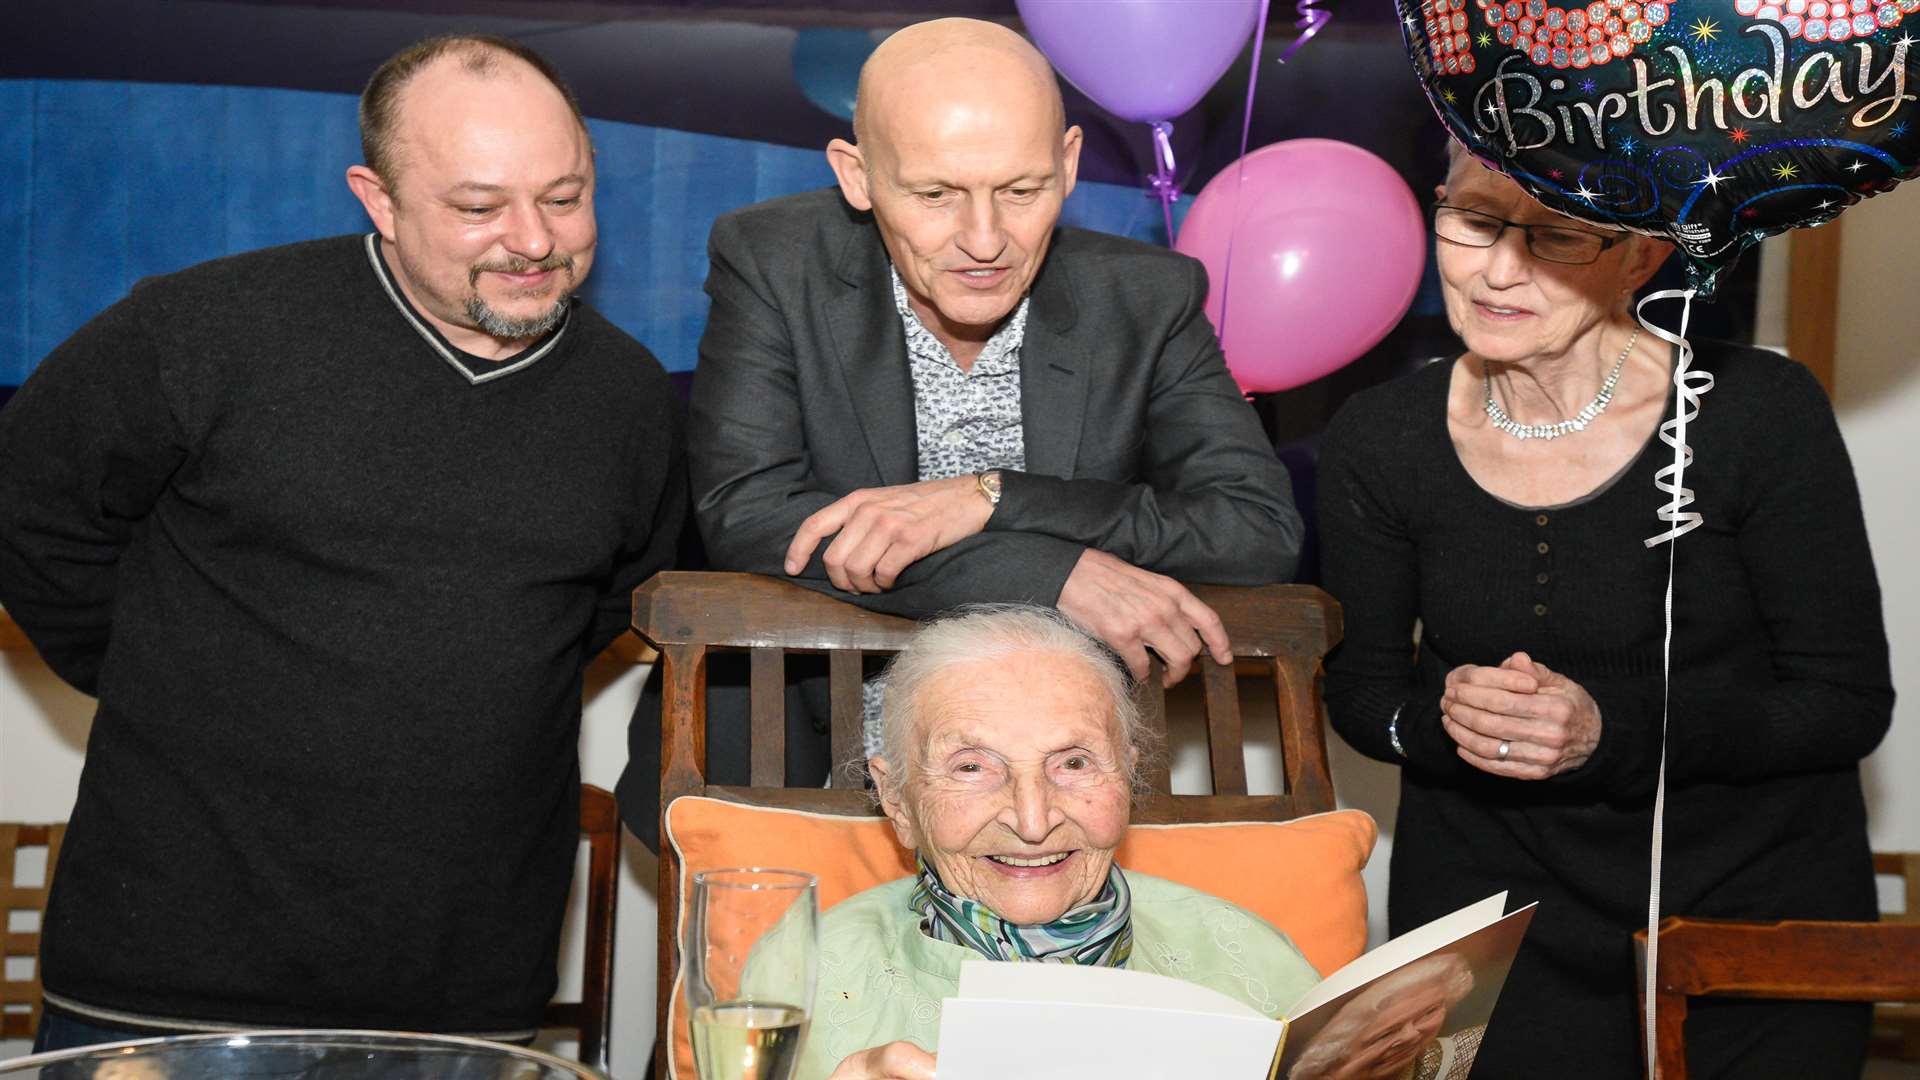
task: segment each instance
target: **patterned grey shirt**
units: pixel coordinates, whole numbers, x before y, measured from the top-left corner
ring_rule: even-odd
[[[1012,315],[990,338],[969,370],[962,371],[945,344],[926,328],[910,305],[908,292],[896,270],[890,270],[894,301],[904,327],[913,388],[918,442],[918,480],[930,481],[995,469],[1025,469],[1024,438],[1021,409],[1020,358],[1030,300],[1024,297]]]
[[[890,268],[893,296],[904,328],[914,396],[918,450],[918,480],[925,482],[997,469],[1025,469],[1023,418],[1021,413],[1020,356],[1031,298],[1024,297],[1012,315],[990,338],[969,370],[962,370],[947,347],[918,319],[897,269]],[[875,677],[863,685],[863,736],[869,758],[880,750],[880,703],[885,681]]]

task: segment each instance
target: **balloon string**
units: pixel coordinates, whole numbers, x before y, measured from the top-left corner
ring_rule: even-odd
[[[1226,340],[1230,290],[1234,248],[1240,222],[1240,204],[1244,178],[1244,171],[1265,31],[1269,12],[1270,0],[1260,0],[1249,73],[1249,82],[1244,110],[1239,156],[1234,166],[1236,171],[1231,219],[1233,226],[1229,231],[1220,291],[1220,313],[1217,327],[1218,337],[1223,347]]]
[[[1172,209],[1180,194],[1175,171],[1175,158],[1170,139],[1173,125],[1168,121],[1151,121],[1150,126],[1154,142],[1155,168],[1149,179],[1150,190],[1161,202],[1168,246],[1173,247],[1175,240],[1175,233],[1172,216]]]
[[[1693,460],[1693,451],[1686,441],[1687,424],[1698,415],[1701,395],[1712,390],[1715,376],[1708,372],[1690,370],[1693,350],[1685,335],[1696,289],[1657,291],[1644,298],[1636,308],[1636,315],[1642,327],[1652,335],[1677,347],[1678,357],[1672,378],[1677,394],[1674,418],[1663,422],[1660,428],[1660,439],[1675,450],[1673,462],[1656,472],[1655,487],[1672,496],[1668,504],[1657,512],[1657,517],[1671,526],[1667,531],[1645,540],[1645,545],[1651,548],[1690,532],[1702,523],[1702,514],[1684,509],[1694,502],[1694,492],[1684,485],[1684,472]],[[1678,336],[1655,325],[1644,316],[1643,309],[1654,300],[1677,299],[1684,301]]]
[[[1643,975],[1643,1017],[1647,1076],[1658,1078],[1656,1028],[1660,907],[1664,838],[1665,789],[1672,666],[1673,608],[1677,562],[1677,538],[1701,524],[1702,514],[1683,509],[1693,501],[1693,492],[1684,486],[1684,470],[1693,454],[1686,442],[1686,426],[1699,412],[1699,397],[1713,387],[1712,373],[1690,370],[1693,351],[1686,335],[1695,289],[1662,291],[1647,296],[1635,310],[1642,328],[1677,347],[1678,357],[1673,375],[1676,394],[1675,419],[1662,423],[1659,437],[1674,449],[1674,462],[1656,473],[1656,486],[1673,497],[1657,516],[1673,526],[1668,532],[1644,541],[1649,549],[1669,540],[1669,569],[1664,599],[1663,688],[1661,748],[1652,813],[1645,969]],[[1652,300],[1681,298],[1683,307],[1677,336],[1653,324],[1642,311]]]
[[[1299,0],[1295,10],[1299,17],[1294,25],[1300,31],[1299,36],[1282,51],[1276,62],[1284,64],[1331,20],[1333,13],[1318,6],[1324,0]]]

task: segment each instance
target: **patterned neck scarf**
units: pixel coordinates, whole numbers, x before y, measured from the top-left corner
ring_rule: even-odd
[[[1130,890],[1118,866],[1111,867],[1105,886],[1095,898],[1070,910],[1049,924],[1019,925],[1006,921],[978,901],[956,896],[947,890],[930,864],[922,857],[918,860],[919,878],[909,900],[909,908],[922,916],[921,931],[935,940],[969,947],[990,959],[1006,961],[1035,961],[1111,967],[1124,967],[1133,947]]]

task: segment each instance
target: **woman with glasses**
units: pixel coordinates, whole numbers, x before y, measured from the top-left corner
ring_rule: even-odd
[[[1663,243],[1558,216],[1456,147],[1432,220],[1446,312],[1466,351],[1354,397],[1331,422],[1322,447],[1319,497],[1325,585],[1345,607],[1345,641],[1328,659],[1326,697],[1334,726],[1359,751],[1402,767],[1388,912],[1395,935],[1499,890],[1541,905],[1484,1039],[1476,1075],[1628,1078],[1640,1075],[1632,932],[1646,921],[1653,797],[1667,724],[1664,913],[1736,918],[1873,918],[1876,908],[1858,766],[1887,730],[1893,698],[1878,592],[1851,465],[1823,390],[1801,365],[1763,350],[1699,342],[1696,365],[1717,379],[1686,435],[1697,457],[1685,475],[1705,524],[1669,546],[1643,543],[1665,529],[1653,473],[1673,459],[1656,430],[1673,409],[1671,348],[1637,329],[1630,302],[1669,252]],[[1869,1020],[1867,1007],[1839,1004],[1695,1001],[1685,1029],[1695,1076],[1859,1077]],[[1664,606],[1670,559],[1674,573],[1671,689],[1663,678]]]

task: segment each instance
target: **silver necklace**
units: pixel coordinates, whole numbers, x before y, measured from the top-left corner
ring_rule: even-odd
[[[1490,370],[1485,374],[1485,412],[1493,426],[1517,439],[1553,439],[1584,430],[1588,424],[1605,411],[1610,403],[1625,362],[1637,341],[1640,330],[1636,327],[1595,397],[1572,417],[1551,425],[1524,425],[1513,420],[1495,400]]]

